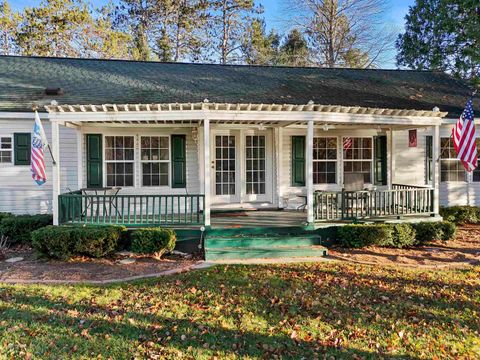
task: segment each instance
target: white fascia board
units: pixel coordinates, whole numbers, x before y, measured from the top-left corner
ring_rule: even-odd
[[[439,117],[403,116],[394,116],[359,114],[331,113],[308,111],[297,112],[293,111],[228,111],[187,110],[183,111],[162,111],[140,112],[123,112],[113,113],[109,112],[83,113],[69,112],[59,113],[49,113],[49,121],[56,122],[73,121],[86,123],[90,122],[107,121],[181,121],[210,119],[216,121],[307,121],[312,120],[320,122],[357,124],[379,124],[402,125],[440,125],[443,118]]]
[[[30,120],[34,119],[34,112],[0,112],[0,119],[19,120]],[[48,120],[50,114],[46,113],[39,112],[39,115],[42,120]]]

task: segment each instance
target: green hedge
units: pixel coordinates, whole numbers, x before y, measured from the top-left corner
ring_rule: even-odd
[[[130,235],[131,241],[131,250],[136,253],[145,254],[152,254],[159,258],[166,252],[174,250],[176,239],[176,234],[173,230],[161,228],[146,228],[133,231]]]
[[[415,245],[423,245],[431,242],[436,240],[447,241],[452,239],[455,237],[457,228],[455,224],[446,220],[441,222],[423,222],[412,224],[412,226],[416,232],[416,241]]]
[[[37,230],[32,233],[32,245],[37,251],[46,256],[53,258],[65,260],[77,255],[83,255],[96,258],[107,256],[112,254],[117,248],[119,240],[126,228],[122,226],[107,225],[105,226],[89,225],[91,226],[48,226]]]
[[[441,222],[425,222],[410,224],[406,223],[400,224],[376,224],[346,225],[338,228],[337,237],[339,244],[344,247],[359,248],[374,245],[384,247],[402,248],[423,245],[432,241],[437,240],[447,241],[453,239],[456,233],[456,225],[450,222],[443,221]]]
[[[458,224],[475,224],[480,223],[480,208],[472,206],[455,206],[451,207],[444,207],[440,208],[440,214],[444,220]]]
[[[38,215],[20,215],[16,216],[8,215],[2,215],[0,222],[0,233],[8,237],[12,244],[21,243],[30,243],[31,239],[31,232],[52,224],[53,218],[51,214],[40,214]]]

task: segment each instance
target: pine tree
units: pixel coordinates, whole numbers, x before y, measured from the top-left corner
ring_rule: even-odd
[[[310,65],[308,44],[303,35],[298,29],[292,29],[287,35],[280,49],[280,64],[284,65],[293,66],[308,66]]]
[[[245,63],[253,65],[274,65],[278,63],[279,59],[279,50],[280,36],[273,30],[268,34],[266,34],[265,25],[265,21],[262,19],[253,19],[247,28],[244,35],[244,39],[241,47]]]
[[[428,69],[446,71],[458,77],[480,84],[480,2],[471,0],[459,0],[454,2],[446,0],[417,0],[415,5],[411,7],[406,17],[406,30],[404,34],[400,35],[397,41],[398,52],[397,61],[398,66],[406,66],[413,69]]]
[[[4,2],[0,2],[0,50],[3,55],[15,54],[16,50],[15,38],[18,30],[18,26],[20,19],[20,15],[12,10],[11,7],[7,1],[2,1]]]

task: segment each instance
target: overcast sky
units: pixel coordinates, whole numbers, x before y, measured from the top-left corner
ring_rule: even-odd
[[[408,11],[409,6],[414,4],[415,0],[389,0],[390,5],[386,16],[386,20],[389,24],[402,31],[404,23],[404,18]],[[280,4],[282,3],[282,0],[259,0],[257,2],[262,4],[265,10],[264,15],[268,29],[273,28],[280,30],[282,27],[282,19],[285,15],[282,13]],[[10,4],[17,10],[22,10],[24,7],[38,5],[41,0],[9,0]],[[381,65],[384,68],[395,68],[395,63],[394,61],[395,51],[389,56],[390,60]],[[91,3],[95,6],[100,7],[108,2],[108,0],[92,0]]]

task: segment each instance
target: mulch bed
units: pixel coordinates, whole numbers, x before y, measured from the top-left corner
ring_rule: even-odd
[[[480,225],[465,225],[459,227],[455,240],[447,242],[437,242],[427,246],[411,249],[395,249],[375,247],[374,246],[360,249],[333,248],[329,249],[329,254],[331,258],[352,262],[369,264],[388,265],[415,267],[439,268],[446,267],[459,267],[469,265],[480,265]]]
[[[113,258],[103,259],[75,258],[69,261],[61,261],[38,258],[33,250],[24,247],[9,249],[4,254],[4,259],[0,259],[0,282],[10,282],[69,283],[87,282],[94,283],[107,283],[149,277],[176,272],[187,271],[198,262],[198,259],[186,259],[179,256],[167,256],[160,260],[143,257],[136,257],[134,263],[128,264],[120,264],[119,260],[127,258],[116,254]],[[8,263],[3,260],[13,257],[24,257],[23,261],[12,263]]]

